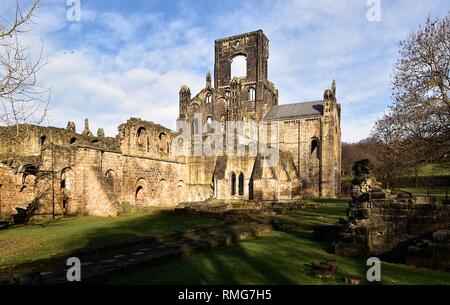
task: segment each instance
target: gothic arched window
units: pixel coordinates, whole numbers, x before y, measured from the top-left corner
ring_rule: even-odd
[[[318,155],[319,147],[319,140],[317,138],[313,138],[311,142],[311,157],[318,158],[319,154]]]
[[[208,92],[206,96],[205,101],[206,104],[210,104],[212,100],[212,96],[210,92]]]
[[[231,174],[231,194],[233,197],[236,193],[236,175],[233,171]]]
[[[250,88],[248,92],[248,99],[251,101],[255,101],[256,97],[256,92],[254,88]]]

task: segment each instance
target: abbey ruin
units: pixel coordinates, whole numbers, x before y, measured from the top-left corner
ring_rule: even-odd
[[[309,102],[278,105],[278,91],[268,78],[269,41],[262,31],[252,32],[215,41],[214,83],[210,74],[206,76],[205,87],[192,98],[189,86],[183,86],[179,93],[179,128],[175,131],[148,121],[132,118],[118,127],[117,137],[106,137],[102,128],[95,134],[91,132],[87,119],[82,133],[77,132],[75,124],[71,122],[64,128],[25,125],[0,128],[0,215],[15,214],[17,208],[29,208],[32,203],[37,214],[83,214],[105,216],[115,216],[121,213],[126,205],[138,207],[173,207],[180,203],[198,202],[213,199],[226,202],[239,201],[290,201],[308,197],[336,197],[340,190],[341,144],[340,105],[337,101],[335,81],[323,94],[323,99]],[[234,60],[243,57],[246,61],[246,75],[233,78],[231,68]],[[206,144],[213,148],[214,153],[205,153]]]

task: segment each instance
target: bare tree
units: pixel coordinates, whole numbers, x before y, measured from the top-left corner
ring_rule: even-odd
[[[45,65],[42,54],[42,47],[38,56],[33,56],[30,47],[23,44],[23,36],[29,29],[33,17],[42,0],[33,0],[31,6],[24,10],[21,6],[19,0],[16,0],[14,12],[12,18],[3,17],[0,21],[0,121],[0,125],[5,126],[18,126],[18,124],[40,124],[47,114],[49,97],[49,90],[39,85],[37,81],[37,74],[41,68]]]
[[[428,18],[427,22],[400,44],[400,56],[394,68],[393,85],[393,91],[394,103],[389,113],[391,123],[396,125],[399,130],[409,142],[416,141],[416,145],[422,144],[434,147],[434,154],[430,158],[442,158],[449,154],[450,140],[450,102],[449,98],[450,86],[450,13],[441,20],[432,20]]]
[[[387,113],[377,122],[373,132],[373,137],[378,145],[376,150],[375,174],[386,183],[390,184],[401,176],[415,174],[417,183],[421,165],[428,162],[439,162],[446,165],[450,152],[450,103],[449,99],[450,83],[450,13],[444,19],[434,21],[429,18],[424,26],[419,27],[418,31],[413,33],[404,41],[400,43],[400,56],[394,67],[393,82],[393,98],[394,102]]]

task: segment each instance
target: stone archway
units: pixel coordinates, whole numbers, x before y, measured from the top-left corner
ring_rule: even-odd
[[[72,169],[70,168],[65,168],[61,173],[60,187],[61,189],[61,206],[64,214],[70,210],[71,201],[73,199],[74,187],[74,174]]]
[[[171,196],[169,190],[169,186],[167,180],[163,179],[161,179],[158,184],[157,190],[158,194],[159,201],[158,204],[162,206],[163,206],[167,205],[170,200]]]
[[[244,174],[242,172],[239,174],[238,183],[238,194],[239,196],[243,196],[244,194]]]
[[[139,179],[136,184],[134,196],[134,202],[136,206],[145,206],[148,200],[148,192],[147,183],[145,179]]]
[[[185,186],[184,181],[180,180],[181,181],[178,181],[176,188],[176,203],[178,204],[183,202],[186,201],[185,190]]]
[[[111,187],[113,191],[113,192],[117,192],[117,173],[113,170],[111,169],[107,171],[105,175],[106,180]]]
[[[135,202],[137,206],[142,206],[144,204],[145,200],[145,192],[142,186],[138,186],[136,190],[135,198]]]
[[[236,175],[233,171],[231,174],[231,196],[235,196],[236,194]]]

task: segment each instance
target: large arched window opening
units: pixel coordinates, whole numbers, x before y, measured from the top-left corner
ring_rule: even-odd
[[[61,199],[63,214],[65,214],[69,209],[70,202],[72,198],[73,194],[73,179],[74,181],[73,171],[69,168],[65,168],[61,173],[61,179],[60,183],[61,189],[61,195],[62,195]]]
[[[234,57],[233,57],[231,61],[231,78],[236,77],[246,77],[247,75],[247,59],[245,55],[238,55]]]
[[[318,158],[319,146],[319,142],[317,138],[313,138],[311,142],[311,158]]]
[[[137,131],[137,141],[138,145],[142,147],[146,147],[147,143],[146,129],[144,127],[140,127]]]
[[[231,174],[231,194],[232,196],[236,195],[236,175],[233,171]]]
[[[239,176],[239,196],[243,196],[244,194],[244,177],[243,173],[240,173]]]
[[[212,119],[213,118],[209,117],[207,119],[207,132],[210,133],[212,132]]]
[[[202,134],[201,133],[201,127],[202,123],[201,120],[202,117],[200,111],[200,106],[196,103],[191,106],[191,112],[190,116],[192,127],[191,132],[196,135]]]
[[[198,119],[197,115],[195,118],[194,116],[193,123],[193,131],[195,135],[198,135],[202,133],[200,131],[201,127],[201,122],[199,117]]]
[[[135,197],[135,201],[136,205],[143,205],[145,197],[144,194],[144,190],[143,186],[138,186],[136,190]]]
[[[116,191],[116,187],[117,173],[113,170],[108,170],[105,176],[106,180],[113,190],[114,191]]]
[[[71,169],[69,168],[67,168],[63,170],[61,174],[61,189],[64,189],[69,191],[72,190],[73,184],[73,173]]]

